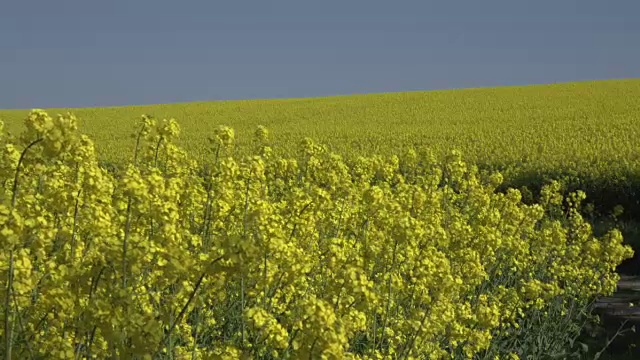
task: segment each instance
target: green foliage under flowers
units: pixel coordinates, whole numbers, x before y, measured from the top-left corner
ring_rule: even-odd
[[[503,181],[501,173],[487,173],[462,160],[460,151],[450,151],[443,163],[427,148],[409,148],[401,155],[357,157],[352,165],[308,138],[298,145],[296,157],[281,157],[271,150],[268,129],[258,126],[248,155],[234,155],[235,133],[230,127],[219,126],[210,139],[210,154],[198,162],[175,144],[180,130],[175,120],[159,122],[145,115],[136,127],[134,159],[116,176],[99,166],[92,140],[78,133],[74,115],[51,117],[41,110],[33,110],[25,120],[26,130],[20,138],[0,137],[0,245],[0,300],[3,305],[0,353],[6,359],[151,358],[176,359],[299,358],[330,359],[503,359],[564,357],[589,316],[594,298],[614,292],[618,276],[613,269],[623,260],[632,257],[632,249],[622,245],[622,235],[616,228],[597,238],[579,211],[586,194],[578,191],[563,197],[556,181],[542,188],[538,203],[524,204],[519,190],[496,191]]]

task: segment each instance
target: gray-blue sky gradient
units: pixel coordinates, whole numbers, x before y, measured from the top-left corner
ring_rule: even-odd
[[[102,106],[228,99],[299,97],[559,82],[584,80],[640,77],[640,0],[436,1],[256,1],[120,0],[100,1],[0,0],[0,108],[67,107]]]

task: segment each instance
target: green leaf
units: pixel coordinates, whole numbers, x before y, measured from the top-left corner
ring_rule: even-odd
[[[580,345],[583,352],[586,354],[589,352],[589,346],[586,344],[582,342],[579,342]]]

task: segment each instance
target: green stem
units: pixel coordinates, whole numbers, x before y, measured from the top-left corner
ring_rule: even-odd
[[[123,242],[123,246],[122,269],[122,287],[125,288],[127,283],[126,270],[127,249],[129,233],[130,233],[131,221],[131,210],[130,212],[131,204],[131,198],[129,196],[127,206],[127,216],[125,228],[125,232]]]
[[[241,349],[244,349],[245,335],[245,328],[246,326],[244,318],[244,311],[245,301],[244,297],[245,291],[245,284],[244,269],[241,269],[242,274],[241,277],[241,339],[242,337]],[[243,241],[244,239],[246,242],[248,229],[247,217],[249,205],[249,199],[250,181],[252,173],[250,173],[247,182],[245,196],[245,207],[243,219]],[[240,259],[243,259],[242,255]]]
[[[134,151],[134,165],[138,164],[137,163],[138,154],[139,150],[140,139],[142,135],[142,131],[143,131],[146,125],[147,124],[143,124],[141,128],[138,132],[136,140],[136,145]]]
[[[11,297],[13,288],[14,266],[14,247],[12,245],[9,256],[9,265],[5,302],[5,310],[4,314],[5,318],[4,324],[5,332],[5,360],[11,360],[12,346],[12,326],[11,319],[13,315],[11,303]],[[18,188],[18,181],[22,163],[27,152],[31,147],[42,141],[42,137],[30,143],[22,152],[19,159],[15,173],[14,181],[12,189],[12,193],[11,210],[14,210],[17,198]]]
[[[388,298],[386,306],[385,313],[381,335],[380,341],[379,345],[380,345],[382,349],[385,332],[388,322],[389,315],[391,302],[392,288],[392,277],[396,262],[396,257],[398,242],[396,238],[394,245],[393,253],[392,258],[392,262],[391,266],[389,270],[388,291]]]
[[[185,314],[189,306],[193,300],[199,289],[207,273],[206,269],[200,276],[197,281],[187,301],[171,325],[167,333],[161,342],[163,343],[171,337],[173,331],[182,318]],[[211,262],[210,266],[212,266],[216,263],[224,258],[223,256],[217,258]]]
[[[154,163],[154,167],[157,167],[157,163],[159,150],[161,144],[164,139],[165,138],[161,136],[158,141],[156,147],[155,152]]]
[[[18,324],[22,333],[26,334],[26,333],[22,318],[19,311],[16,311],[16,316],[18,320]],[[26,342],[26,346],[30,356],[30,360],[35,358],[29,339],[27,339]],[[18,309],[18,305],[15,293],[13,293],[12,296],[16,309]]]
[[[7,286],[6,290],[5,309],[4,334],[5,332],[5,360],[11,360],[12,341],[11,324],[12,311],[10,302],[12,290],[13,281],[14,265],[14,252],[13,248],[10,252],[9,261],[9,268]]]

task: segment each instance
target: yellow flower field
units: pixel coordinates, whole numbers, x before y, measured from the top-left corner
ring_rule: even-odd
[[[257,125],[265,125],[273,134],[273,150],[292,154],[301,138],[309,137],[346,156],[374,153],[389,155],[401,147],[426,145],[443,154],[453,148],[461,149],[470,162],[504,165],[520,162],[524,170],[555,169],[567,167],[580,171],[605,171],[604,162],[620,162],[620,169],[637,171],[640,158],[640,79],[630,79],[526,86],[360,95],[304,99],[224,101],[102,108],[66,109],[46,109],[52,114],[72,112],[79,118],[79,130],[94,139],[101,160],[127,163],[133,154],[133,142],[124,140],[141,114],[149,114],[159,119],[172,118],[181,120],[182,136],[176,143],[195,156],[206,154],[208,147],[208,138],[218,125],[232,126],[238,136],[235,149],[244,155],[250,151],[250,137]],[[18,133],[29,110],[0,110],[0,118],[5,122],[6,130]]]
[[[304,99],[221,101],[121,107],[70,109],[46,109],[52,114],[71,112],[77,116],[79,129],[95,141],[100,160],[112,164],[126,164],[133,155],[135,141],[129,140],[130,130],[141,114],[148,114],[156,118],[179,119],[183,134],[176,142],[201,162],[209,146],[208,138],[219,124],[232,127],[237,135],[235,150],[240,156],[251,152],[251,134],[258,125],[265,125],[273,134],[273,150],[280,156],[294,155],[298,144],[304,137],[310,137],[344,156],[347,161],[361,155],[376,154],[389,155],[406,146],[429,146],[439,158],[453,148],[461,150],[467,160],[483,168],[500,170],[509,186],[536,186],[544,180],[565,177],[570,188],[586,190],[589,202],[596,201],[607,213],[617,204],[623,205],[627,213],[640,211],[640,108],[640,79],[629,79],[526,86],[360,95]],[[9,132],[19,133],[29,110],[0,110],[0,117]]]
[[[151,358],[176,359],[302,358],[323,359],[515,359],[553,354],[568,357],[569,344],[577,337],[596,296],[613,293],[618,277],[614,267],[633,254],[616,228],[597,238],[579,212],[586,193],[577,191],[564,198],[556,181],[543,188],[538,204],[524,204],[519,190],[495,191],[504,179],[499,172],[484,172],[454,149],[443,155],[412,142],[430,133],[442,144],[449,138],[467,153],[477,144],[473,138],[458,139],[455,132],[466,125],[479,130],[478,137],[497,141],[487,154],[514,143],[501,132],[520,123],[514,137],[525,140],[547,125],[552,152],[575,150],[557,139],[559,130],[578,126],[571,121],[524,126],[516,118],[502,124],[481,125],[482,113],[461,112],[447,125],[434,118],[444,106],[479,106],[470,89],[468,99],[437,93],[415,107],[406,107],[407,99],[425,97],[419,94],[361,97],[360,117],[346,127],[364,149],[379,151],[347,161],[322,145],[339,126],[340,117],[325,116],[325,125],[298,116],[335,106],[336,99],[221,104],[218,110],[236,113],[240,128],[220,126],[214,109],[199,122],[187,119],[184,135],[175,120],[158,121],[146,116],[124,127],[121,119],[142,108],[94,110],[96,117],[84,112],[85,127],[100,128],[105,154],[130,153],[117,176],[100,167],[91,137],[80,134],[74,115],[52,117],[40,109],[27,114],[20,136],[0,136],[0,249],[1,355],[7,359]],[[567,86],[582,86],[590,109],[598,109],[602,93],[632,96],[640,89],[640,82],[553,86],[546,89],[559,97]],[[304,129],[297,124],[272,126],[278,117],[249,120],[248,110],[263,106],[299,109],[282,122],[304,121],[321,142],[306,138],[287,144],[295,135],[282,129]],[[602,109],[591,116],[594,132],[600,116],[612,119],[603,144],[624,131],[618,127],[635,121],[632,108],[620,105],[613,110]],[[402,125],[402,115],[393,111],[395,102],[402,102],[406,121],[412,112],[437,127],[429,130],[415,123]],[[386,129],[397,136],[405,125],[417,130],[395,144],[377,141]],[[178,147],[198,130],[202,146]],[[596,151],[586,145],[579,161],[587,161]],[[366,125],[384,118],[392,123],[380,128]],[[626,141],[619,151],[629,157],[633,145]],[[536,91],[534,86],[511,92],[516,105],[518,92]],[[357,109],[358,96],[345,101]],[[564,118],[562,107],[548,111]],[[486,110],[491,108],[491,97],[484,94]],[[502,159],[520,155],[514,150]],[[502,119],[510,119],[508,106]]]

